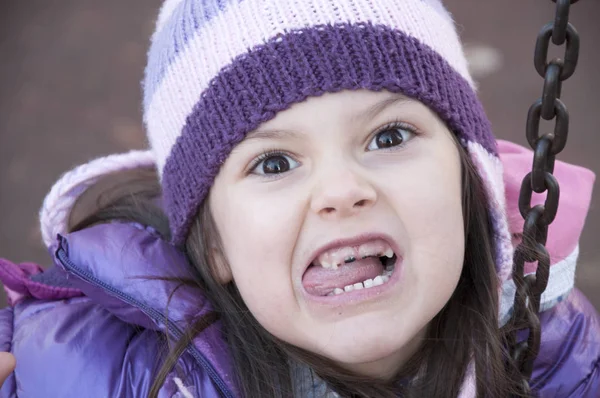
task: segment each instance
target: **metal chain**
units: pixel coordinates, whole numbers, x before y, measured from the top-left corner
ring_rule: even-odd
[[[510,353],[514,365],[511,369],[513,380],[518,380],[522,395],[531,396],[531,389],[529,383],[533,368],[533,362],[538,355],[541,339],[541,329],[538,315],[541,297],[547,285],[550,271],[550,255],[545,247],[549,227],[557,213],[560,192],[559,185],[553,174],[556,155],[564,149],[567,140],[569,124],[569,115],[566,107],[560,99],[562,83],[574,73],[579,55],[579,36],[576,30],[568,21],[570,5],[575,3],[579,0],[551,0],[557,4],[555,21],[544,26],[538,36],[535,48],[534,63],[536,70],[544,80],[542,97],[530,107],[527,118],[526,135],[529,144],[534,151],[532,171],[526,175],[522,183],[519,198],[519,210],[525,221],[521,243],[517,246],[514,257],[513,275],[516,291],[508,338]],[[547,59],[550,40],[557,46],[566,44],[564,58]],[[539,129],[541,117],[548,121],[556,118],[554,132],[540,135]],[[547,193],[544,205],[531,206],[532,193]],[[524,276],[524,266],[526,262],[537,263],[536,273]],[[524,329],[528,332],[525,340],[518,342],[516,331],[520,329]]]

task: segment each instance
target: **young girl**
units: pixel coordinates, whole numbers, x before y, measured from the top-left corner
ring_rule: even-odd
[[[48,196],[41,211],[42,232],[56,265],[44,271],[34,264],[0,263],[0,276],[13,306],[0,312],[0,350],[12,352],[18,364],[0,390],[1,397],[505,397],[514,393],[521,380],[511,380],[504,326],[511,315],[515,287],[511,279],[513,241],[523,229],[516,199],[521,179],[531,166],[531,153],[515,145],[496,142],[477,97],[451,17],[438,0],[255,0],[233,1],[167,0],[162,8],[152,40],[144,85],[144,114],[151,150],[101,158],[62,176]],[[558,162],[555,173],[563,188],[558,215],[550,230],[548,244],[553,264],[548,288],[542,298],[542,341],[531,382],[534,393],[544,397],[597,397],[599,388],[600,328],[598,314],[572,285],[579,238],[590,199],[593,175],[586,170]]]

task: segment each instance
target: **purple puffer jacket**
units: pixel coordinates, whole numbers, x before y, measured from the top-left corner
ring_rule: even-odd
[[[10,294],[12,307],[0,311],[0,350],[12,352],[17,359],[17,368],[0,389],[0,397],[88,397],[146,397],[164,357],[166,332],[177,340],[190,319],[210,311],[210,305],[200,292],[189,287],[175,289],[177,283],[154,279],[158,277],[189,276],[185,272],[186,260],[181,253],[150,230],[133,224],[113,223],[93,227],[61,238],[55,251],[54,259],[56,266],[42,273],[32,264],[13,265],[3,260],[0,264],[0,279],[10,291],[19,293],[17,298]],[[175,383],[175,377],[179,377],[188,391],[198,397],[237,397],[226,348],[220,336],[219,322],[206,329],[182,355],[177,367],[177,373],[170,374],[158,397],[185,397]],[[172,293],[167,319],[167,306]]]
[[[17,359],[17,367],[0,391],[0,397],[145,397],[148,392],[164,354],[164,332],[179,338],[187,321],[210,310],[210,305],[199,291],[187,286],[176,290],[168,305],[169,297],[177,284],[155,279],[161,277],[185,276],[186,261],[179,251],[159,238],[153,231],[132,224],[112,223],[98,226],[62,237],[55,252],[56,266],[45,272],[29,264],[17,265],[3,261],[0,265],[0,278],[12,292],[13,307],[0,311],[0,350],[13,352]],[[533,376],[533,385],[541,397],[600,397],[600,327],[598,314],[580,292],[574,289],[566,299],[542,314],[542,345]],[[176,378],[196,397],[237,397],[230,361],[217,322],[203,331],[187,349],[179,361],[179,372],[169,375],[159,397],[185,397],[178,388]]]

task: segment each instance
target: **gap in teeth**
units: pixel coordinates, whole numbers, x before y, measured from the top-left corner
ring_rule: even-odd
[[[365,259],[369,257],[377,257],[381,259],[383,264],[387,259],[391,259],[395,257],[393,250],[385,243],[382,240],[371,244],[367,244],[360,247],[346,247],[322,254],[313,263],[313,265],[319,265],[327,269],[336,269],[341,265],[351,263],[359,259]]]
[[[331,292],[327,296],[339,295],[349,291],[364,289],[373,287],[381,285],[389,281],[395,267],[394,265],[388,265],[385,269],[382,274],[372,279],[368,279],[362,282],[355,283],[350,285],[344,286],[344,288],[336,288]]]

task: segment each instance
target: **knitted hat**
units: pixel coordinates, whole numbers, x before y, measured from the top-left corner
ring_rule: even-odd
[[[496,264],[502,281],[508,277],[512,264],[512,248],[504,211],[504,196],[501,167],[490,125],[477,98],[464,53],[451,16],[439,0],[167,0],[161,9],[149,52],[144,84],[144,119],[164,190],[164,198],[175,245],[183,244],[191,225],[221,166],[232,150],[248,133],[295,103],[329,92],[363,89],[392,91],[417,99],[435,111],[457,135],[472,158],[486,186],[497,240]]]
[[[283,110],[309,97],[337,91],[363,89],[397,92],[421,101],[435,111],[458,136],[471,155],[487,186],[494,225],[500,243],[496,259],[500,274],[505,278],[510,271],[512,251],[504,214],[504,198],[501,169],[489,123],[478,100],[463,51],[451,17],[439,0],[167,0],[161,9],[150,49],[144,84],[144,121],[162,180],[165,201],[175,244],[182,244],[203,200],[206,196],[220,167],[234,147],[251,131]]]

